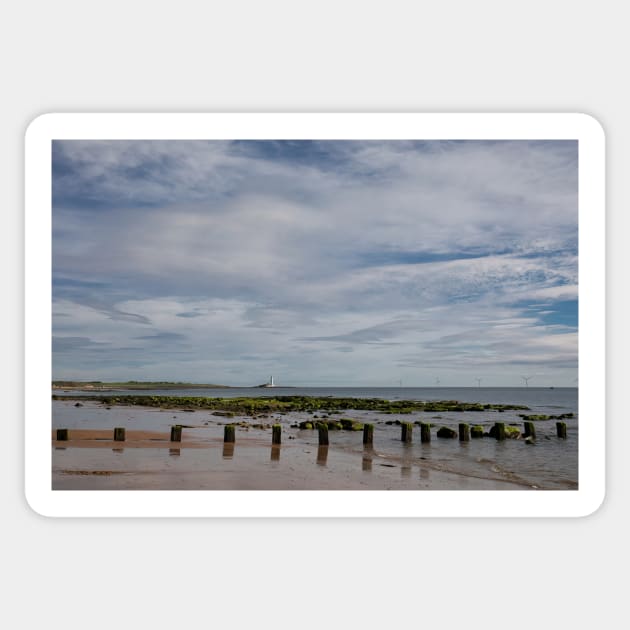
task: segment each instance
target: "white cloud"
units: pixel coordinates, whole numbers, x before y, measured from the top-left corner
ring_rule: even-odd
[[[568,300],[577,298],[577,173],[574,150],[562,144],[482,143],[431,145],[420,150],[412,143],[364,143],[318,146],[327,157],[309,162],[274,159],[224,143],[84,143],[59,144],[60,160],[75,169],[59,179],[54,214],[55,334],[138,351],[121,357],[118,369],[168,378],[206,380],[208,372],[230,374],[232,382],[251,383],[261,370],[284,369],[305,381],[330,378],[373,382],[387,365],[424,379],[438,365],[457,369],[480,364],[500,375],[523,361],[570,370],[577,356],[576,334],[548,326],[515,306],[520,301]],[[166,340],[178,339],[184,357],[175,361],[159,353]],[[82,357],[96,369],[102,348],[85,343]]]

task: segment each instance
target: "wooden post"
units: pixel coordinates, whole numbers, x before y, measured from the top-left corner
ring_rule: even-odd
[[[557,437],[559,438],[566,439],[567,437],[567,426],[565,422],[556,422],[557,433]]]
[[[170,441],[173,442],[181,442],[182,430],[182,426],[180,425],[176,425],[171,427]]]
[[[374,425],[369,423],[365,423],[363,431],[363,444],[370,447],[373,443]]]
[[[57,441],[66,441],[70,438],[69,437],[68,429],[57,429],[56,436]]]
[[[115,428],[114,429],[114,441],[125,441],[125,428],[119,427]]]
[[[235,443],[235,425],[225,425],[224,430],[224,443]]]
[[[431,442],[431,433],[430,428],[431,428],[429,423],[420,423],[421,437],[421,443],[427,443]]]
[[[281,436],[282,428],[280,424],[276,424],[272,426],[272,444],[277,445],[281,444]]]
[[[495,430],[496,434],[495,436],[497,440],[501,441],[506,439],[505,428],[505,423],[500,422],[496,422],[495,425]]]
[[[328,426],[325,422],[321,422],[316,426],[318,427],[319,441],[320,446],[329,446]]]
[[[412,443],[412,434],[413,424],[410,422],[401,422],[401,441],[408,443]]]
[[[534,422],[530,421],[526,421],[525,423],[524,421],[524,430],[523,437],[525,438],[529,437],[533,439],[534,441],[536,438],[536,434]]]
[[[470,441],[470,428],[468,424],[464,423],[459,423],[459,441],[465,442]]]

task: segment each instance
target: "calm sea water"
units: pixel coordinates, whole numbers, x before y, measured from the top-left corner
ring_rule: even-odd
[[[578,487],[578,388],[541,388],[537,387],[505,388],[472,387],[468,388],[409,388],[403,387],[381,388],[275,388],[198,389],[127,391],[114,392],[120,394],[223,397],[295,395],[368,398],[395,400],[454,400],[472,402],[527,405],[530,411],[483,412],[417,413],[410,415],[389,415],[368,411],[346,412],[345,416],[375,423],[375,449],[402,467],[418,460],[430,467],[472,477],[507,480],[542,489],[574,489]],[[77,408],[69,401],[53,401],[52,416],[53,428],[106,428],[121,426],[136,429],[166,430],[175,422],[192,424],[193,414],[138,407],[113,407],[108,410],[96,403]],[[557,439],[554,420],[536,422],[537,441],[533,446],[521,440],[508,440],[501,442],[488,438],[461,443],[457,440],[444,440],[434,436],[439,426],[455,428],[461,422],[484,425],[488,429],[497,421],[524,426],[519,414],[559,415],[571,412],[575,417],[567,420],[567,440]],[[395,420],[408,421],[420,420],[434,423],[432,442],[428,445],[419,443],[419,428],[414,426],[414,443],[403,446],[400,441],[400,427],[384,423]],[[331,434],[334,447],[361,452],[361,441],[356,433],[342,431]],[[285,416],[279,415],[273,420],[285,425],[288,431],[291,424],[312,417],[305,413],[293,413]],[[221,421],[208,412],[201,411],[194,413],[194,424]],[[314,431],[300,431],[295,435],[298,440],[313,441]],[[56,391],[52,393],[81,395],[88,392]],[[103,396],[114,393],[104,391]]]

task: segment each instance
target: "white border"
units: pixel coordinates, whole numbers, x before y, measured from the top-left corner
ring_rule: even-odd
[[[587,114],[534,114],[336,113],[98,114],[62,114],[44,114],[30,123],[25,135],[25,282],[25,496],[32,509],[45,516],[344,517],[498,516],[503,517],[561,516],[585,516],[599,509],[605,497],[605,137],[601,125]],[[580,414],[579,489],[572,491],[131,491],[51,491],[50,393],[51,371],[51,139],[219,139],[577,139],[579,143],[579,410]]]

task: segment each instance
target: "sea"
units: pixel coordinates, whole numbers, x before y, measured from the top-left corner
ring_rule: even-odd
[[[372,411],[346,411],[342,416],[375,423],[374,446],[382,456],[404,467],[420,461],[426,467],[462,475],[462,479],[470,478],[503,480],[519,484],[525,489],[570,490],[578,488],[578,438],[579,432],[578,389],[563,387],[463,387],[276,387],[272,388],[242,387],[197,389],[81,391],[55,389],[52,394],[77,396],[150,395],[211,397],[215,398],[294,396],[375,398],[393,401],[404,400],[430,401],[455,400],[462,402],[525,405],[529,410],[469,412],[415,412],[410,415],[384,414]],[[114,406],[107,410],[98,403],[75,407],[71,401],[52,400],[52,428],[86,428],[103,429],[126,425],[129,429],[166,430],[174,423],[190,422],[192,414],[181,412],[160,413],[154,408]],[[573,412],[573,417],[563,420],[567,425],[567,439],[557,438],[555,419],[535,421],[536,442],[528,445],[523,439],[499,441],[488,437],[467,442],[436,437],[437,428],[444,426],[457,430],[459,423],[480,424],[488,431],[497,421],[515,425],[522,431],[523,421],[519,414],[556,416]],[[413,443],[402,448],[398,421],[420,421],[434,424],[431,444],[420,444],[419,427],[414,426]],[[339,431],[331,434],[331,446],[359,452],[363,445],[355,432]],[[275,416],[272,421],[282,423],[288,432],[296,422],[312,418],[312,413],[296,413]],[[197,411],[195,415],[195,424],[202,419],[214,422],[220,420],[208,411]],[[314,431],[303,430],[295,432],[297,440],[313,441]]]

